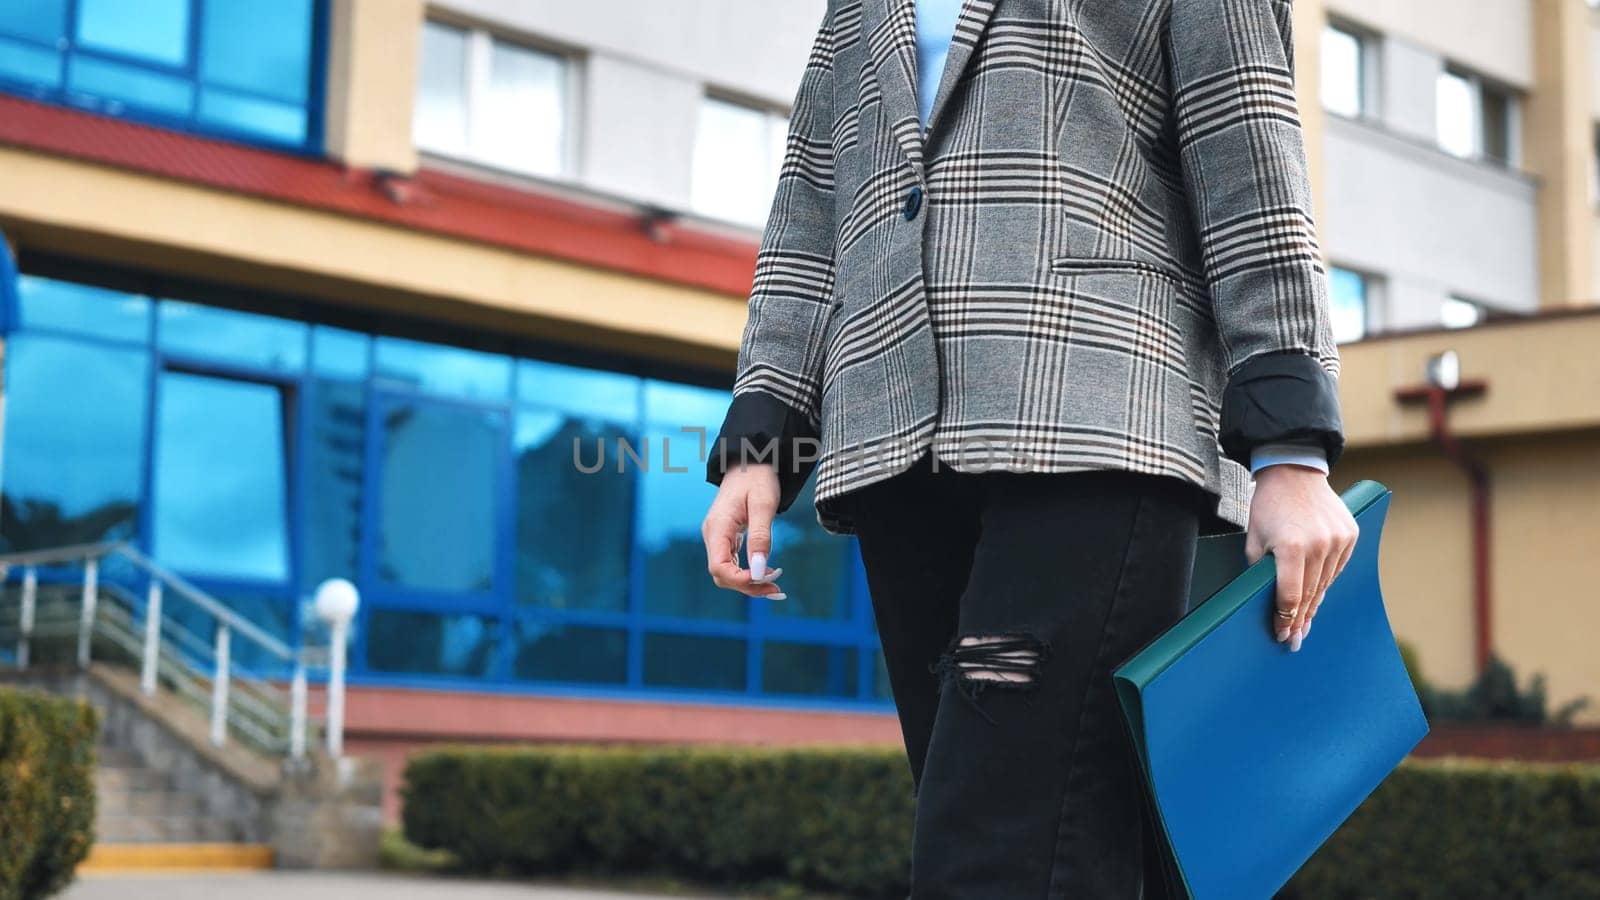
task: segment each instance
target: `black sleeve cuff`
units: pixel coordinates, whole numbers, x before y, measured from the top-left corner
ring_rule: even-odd
[[[785,512],[798,497],[816,464],[820,449],[817,433],[802,413],[767,393],[752,390],[741,393],[733,399],[717,437],[709,445],[706,481],[719,486],[726,472],[745,462],[765,462],[775,464],[780,486],[779,513]]]
[[[1314,357],[1298,350],[1260,355],[1246,362],[1229,380],[1223,395],[1219,442],[1227,457],[1248,467],[1252,449],[1265,443],[1285,442],[1322,446],[1330,466],[1342,455],[1345,441],[1336,382]]]

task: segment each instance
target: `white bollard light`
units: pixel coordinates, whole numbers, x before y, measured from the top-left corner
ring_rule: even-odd
[[[359,592],[350,581],[336,578],[323,582],[316,591],[314,602],[316,614],[330,629],[329,681],[327,691],[327,750],[337,760],[342,756],[345,689],[346,647],[349,626],[359,607]]]

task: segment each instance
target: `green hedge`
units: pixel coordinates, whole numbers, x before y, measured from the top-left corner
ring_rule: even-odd
[[[420,846],[451,851],[469,870],[491,873],[669,874],[726,883],[779,882],[866,897],[904,898],[913,807],[908,769],[899,748],[624,748],[571,745],[497,748],[446,747],[411,756],[403,789],[405,838]],[[1600,898],[1600,767],[1562,767],[1444,760],[1405,762],[1301,871],[1282,895],[1295,898]]]
[[[93,772],[98,716],[89,705],[31,692],[0,689],[0,900],[31,900],[55,894],[68,884],[92,845],[95,808]]]
[[[887,892],[903,879],[909,862],[910,778],[901,751],[849,748],[770,749],[748,748],[602,748],[566,746],[530,748],[445,748],[413,755],[406,769],[403,815],[405,837],[417,846],[451,850],[467,868],[482,871],[624,873],[666,872],[711,880],[748,882],[776,878],[814,887],[870,894]]]
[[[1408,761],[1378,789],[1300,872],[1285,895],[1297,898],[1355,898],[1386,897],[1449,900],[1457,898],[1600,898],[1600,765],[1564,766],[1466,760]]]

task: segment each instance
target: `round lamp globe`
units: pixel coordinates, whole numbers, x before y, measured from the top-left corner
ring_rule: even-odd
[[[347,624],[354,616],[359,606],[359,594],[357,588],[349,581],[340,577],[324,581],[315,591],[314,608],[319,618],[330,625]]]

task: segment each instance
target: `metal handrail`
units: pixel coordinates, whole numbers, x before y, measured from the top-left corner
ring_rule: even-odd
[[[0,567],[36,566],[54,562],[79,562],[86,559],[104,556],[122,542],[97,542],[80,544],[37,550],[0,554]]]
[[[113,542],[89,543],[0,555],[0,572],[16,567],[37,567],[42,564],[82,562],[120,555],[150,576],[157,579],[236,632],[249,638],[264,649],[287,662],[295,662],[296,655],[288,645],[264,631],[182,577],[160,565],[127,543]]]
[[[295,662],[295,653],[287,644],[270,635],[202,591],[180,576],[172,572],[125,543],[119,543],[113,552],[118,553],[218,619],[227,622],[231,630],[250,639],[257,644],[287,662]]]
[[[92,636],[97,633],[139,658],[141,692],[154,695],[164,669],[179,693],[210,707],[211,742],[220,746],[226,742],[230,726],[264,748],[280,752],[286,743],[277,730],[288,724],[287,753],[295,761],[304,756],[307,732],[307,670],[313,667],[329,671],[329,705],[324,730],[330,754],[342,755],[342,715],[346,628],[333,627],[333,646],[293,648],[246,619],[215,598],[123,541],[80,544],[0,555],[0,584],[17,568],[23,569],[15,665],[28,668],[31,638],[46,631],[35,627],[39,567],[66,564],[83,567],[75,625],[49,626],[49,633],[77,631],[77,665],[87,668],[93,649]],[[274,704],[284,697],[265,679],[233,661],[235,636],[291,667],[286,713]],[[101,562],[114,556],[124,559],[149,580],[142,607],[137,593],[117,583],[100,584]],[[168,595],[192,605],[215,622],[214,637],[209,642],[163,611]],[[191,661],[197,657],[211,664],[209,671]],[[102,594],[110,601],[102,608]]]

